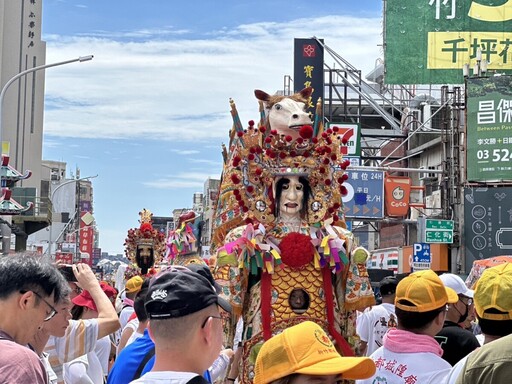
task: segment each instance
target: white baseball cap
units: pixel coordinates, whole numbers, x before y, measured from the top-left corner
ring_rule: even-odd
[[[471,298],[473,299],[474,291],[468,288],[460,277],[454,274],[449,273],[445,273],[439,276],[445,286],[451,288],[458,294]]]

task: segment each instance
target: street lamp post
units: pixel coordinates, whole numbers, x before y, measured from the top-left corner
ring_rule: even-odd
[[[53,198],[56,192],[62,187],[66,185],[84,180],[87,180],[98,177],[98,175],[94,175],[94,176],[83,177],[81,178],[69,180],[63,183],[58,185],[51,193],[50,198],[50,205],[52,220],[49,230],[48,252],[49,256],[52,257],[52,248],[53,240],[52,242],[53,222],[53,214],[55,213],[53,210]]]
[[[67,64],[75,62],[80,62],[89,61],[93,59],[94,55],[89,55],[85,56],[81,56],[77,58],[59,62],[37,66],[23,71],[17,74],[10,79],[6,83],[3,87],[0,93],[0,146],[2,142],[2,116],[3,118],[2,112],[3,100],[7,90],[12,83],[23,76],[29,73],[48,68]]]
[[[37,66],[23,71],[17,74],[8,80],[2,88],[0,95],[0,161],[3,156],[3,145],[2,141],[3,137],[3,103],[4,97],[10,85],[14,83],[18,79],[30,73],[40,70],[53,67],[67,64],[75,62],[80,62],[89,61],[93,59],[94,55],[89,55],[85,56],[81,56],[77,58],[59,62]],[[3,225],[0,225],[0,232],[7,240],[7,235],[10,234],[10,230]],[[9,243],[5,239],[2,246],[7,247]],[[0,176],[0,188],[2,188],[2,184],[1,173]],[[2,193],[0,190],[0,197]]]

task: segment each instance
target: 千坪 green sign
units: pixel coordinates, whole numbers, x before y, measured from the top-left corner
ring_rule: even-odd
[[[479,182],[499,182],[512,180],[512,76],[500,76],[485,78],[467,78],[467,111],[466,158],[467,180]]]
[[[462,68],[464,64],[468,64],[473,68],[480,47],[481,59],[488,61],[488,70],[500,73],[512,73],[512,0],[468,0],[464,1],[456,0],[385,0],[385,34],[384,38],[386,75],[384,81],[388,84],[463,84]]]

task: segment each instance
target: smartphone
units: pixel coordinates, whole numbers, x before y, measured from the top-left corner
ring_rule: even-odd
[[[77,282],[77,280],[73,272],[72,265],[68,264],[60,264],[58,267],[59,270],[68,282]]]

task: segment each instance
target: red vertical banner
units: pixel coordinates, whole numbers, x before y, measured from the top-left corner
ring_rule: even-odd
[[[385,201],[386,215],[392,217],[402,217],[408,215],[410,194],[412,181],[409,177],[403,176],[386,176],[384,185],[385,193]]]
[[[93,222],[87,219],[92,216],[89,212],[82,212],[80,222],[79,241],[81,261],[88,264],[92,267],[92,259],[93,243],[94,233],[93,228],[90,224]]]

